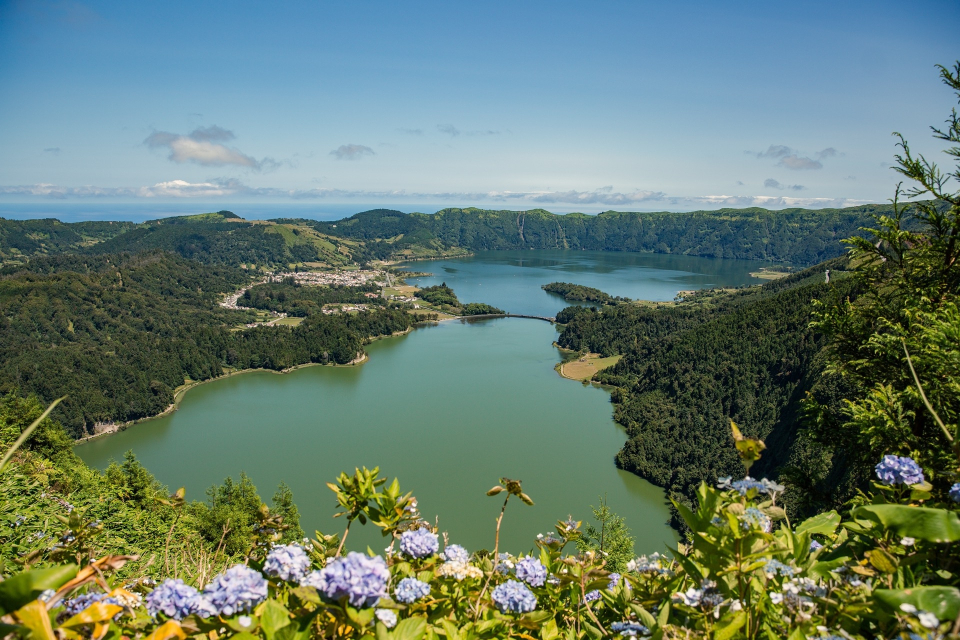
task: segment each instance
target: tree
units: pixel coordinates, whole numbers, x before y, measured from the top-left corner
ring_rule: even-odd
[[[290,527],[284,531],[283,538],[283,542],[292,542],[300,540],[304,537],[304,532],[300,526],[300,516],[299,511],[294,501],[292,491],[286,483],[281,481],[272,499],[273,511],[284,518],[282,523]]]
[[[591,507],[594,517],[599,524],[599,528],[591,524],[587,525],[582,536],[577,544],[581,551],[593,550],[603,556],[606,561],[605,568],[611,571],[621,573],[625,572],[627,563],[634,558],[634,540],[623,518],[612,511],[607,504],[605,497],[601,497],[599,507]]]

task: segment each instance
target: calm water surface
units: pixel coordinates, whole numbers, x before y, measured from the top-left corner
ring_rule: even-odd
[[[309,367],[284,375],[256,372],[204,384],[187,394],[178,412],[76,448],[83,460],[101,469],[130,449],[170,488],[186,486],[188,499],[203,499],[204,489],[244,470],[267,499],[281,480],[292,486],[306,531],[342,529],[343,520],[333,520],[334,498],[323,483],[356,466],[380,466],[383,473],[400,478],[402,489],[415,492],[424,515],[469,549],[491,548],[499,501],[483,494],[502,476],[522,479],[536,506],[511,505],[503,525],[503,543],[514,552],[529,549],[536,533],[549,531],[558,518],[586,519],[601,495],[626,519],[636,538],[638,552],[658,551],[676,538],[666,524],[669,513],[661,490],[614,467],[613,458],[625,439],[622,429],[613,422],[608,392],[560,378],[553,368],[562,356],[551,344],[558,334],[552,325],[532,319],[447,321],[369,345],[370,360],[358,367]],[[446,280],[464,300],[488,302],[517,313],[552,315],[566,304],[538,288],[545,282],[564,280],[598,287],[613,294],[646,299],[671,299],[678,290],[756,282],[748,275],[759,263],[585,252],[490,252],[470,259],[414,263],[413,268],[438,274],[420,283]],[[350,533],[351,546],[385,547],[377,532],[359,526]]]

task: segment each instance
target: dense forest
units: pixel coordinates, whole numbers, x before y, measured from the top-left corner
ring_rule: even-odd
[[[549,293],[554,293],[571,302],[591,302],[609,305],[625,302],[630,302],[629,298],[617,296],[612,296],[596,288],[564,282],[553,282],[542,286],[541,288]]]
[[[324,304],[339,303],[357,303],[383,305],[384,301],[379,295],[380,288],[374,284],[355,286],[331,285],[319,287],[302,285],[293,278],[289,277],[280,282],[259,284],[246,290],[238,302],[241,306],[283,313],[296,317],[306,317],[320,312]],[[377,297],[370,298],[364,294],[376,293]]]
[[[568,349],[595,351],[604,355],[624,354],[616,366],[598,373],[596,379],[614,386],[615,418],[627,429],[628,439],[616,459],[619,466],[666,488],[672,495],[690,500],[702,479],[736,474],[740,462],[729,444],[729,421],[734,420],[745,434],[766,440],[769,449],[760,466],[764,475],[775,477],[807,443],[797,437],[804,398],[821,380],[825,363],[820,355],[827,341],[809,325],[816,302],[851,299],[858,293],[854,279],[844,277],[842,257],[764,285],[730,292],[703,291],[674,306],[657,308],[623,305],[595,310],[579,307],[567,309],[557,317],[567,323],[557,343]],[[805,511],[827,507],[847,497],[856,483],[839,470],[824,469],[819,477],[806,483],[808,490],[802,506]],[[831,283],[824,282],[827,268],[833,272]]]
[[[64,255],[33,259],[22,267],[6,267],[0,279],[0,302],[5,312],[0,319],[0,392],[34,393],[46,403],[62,395],[68,396],[56,413],[74,437],[87,434],[97,422],[125,421],[156,415],[173,401],[173,391],[187,381],[205,380],[222,374],[225,367],[239,369],[260,367],[278,370],[305,363],[346,363],[356,358],[369,336],[387,335],[410,328],[411,318],[404,310],[384,309],[352,315],[313,315],[296,327],[260,327],[239,331],[234,329],[249,321],[248,313],[218,307],[221,296],[249,282],[249,274],[238,268],[207,265],[159,250],[140,253],[91,256]]]
[[[504,314],[503,310],[484,303],[461,303],[453,290],[444,282],[439,285],[422,288],[416,293],[417,297],[443,310],[454,314],[467,316],[476,315]]]

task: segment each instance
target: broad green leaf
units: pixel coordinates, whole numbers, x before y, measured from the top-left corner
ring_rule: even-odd
[[[722,627],[716,630],[714,636],[715,640],[728,640],[734,637],[747,621],[747,617],[746,612],[741,610],[735,613],[729,623]]]
[[[888,504],[862,506],[852,512],[852,517],[876,522],[902,536],[933,542],[949,542],[960,540],[960,519],[955,512],[939,509]]]
[[[897,563],[895,558],[885,551],[878,548],[866,552],[865,554],[872,566],[883,573],[891,574],[896,572],[897,568]]]
[[[671,500],[671,501],[681,517],[684,521],[692,530],[697,531],[699,528],[699,520],[687,506],[675,500]]]
[[[49,589],[56,590],[76,576],[79,567],[71,564],[45,569],[40,569],[23,572],[0,582],[0,616],[19,609],[29,602],[36,599],[42,592]]]
[[[817,515],[806,520],[799,524],[795,529],[796,534],[800,534],[804,533],[813,534],[832,535],[835,531],[841,520],[841,518],[836,511],[831,510]]]
[[[557,640],[559,637],[559,631],[555,619],[550,618],[541,628],[540,633],[542,640]]]
[[[898,590],[878,589],[874,591],[874,597],[881,606],[881,608],[889,613],[899,612],[900,604],[909,603],[919,610],[931,612],[941,620],[955,620],[960,613],[960,590],[954,587],[940,586],[924,586]]]
[[[420,640],[426,631],[426,619],[419,617],[413,617],[402,620],[398,623],[392,634],[394,640]]]
[[[671,608],[671,604],[669,600],[664,603],[659,612],[657,619],[657,623],[660,627],[664,627],[668,621]]]
[[[650,629],[652,629],[657,626],[657,622],[653,615],[640,605],[633,603],[629,603],[630,608],[638,617],[642,623]]]
[[[267,599],[260,615],[260,624],[268,640],[272,640],[277,632],[281,629],[291,624],[289,611],[280,603],[272,599]]]
[[[30,630],[30,636],[31,640],[56,640],[52,627],[49,614],[44,603],[37,600],[33,600],[16,611],[16,616],[22,624]]]

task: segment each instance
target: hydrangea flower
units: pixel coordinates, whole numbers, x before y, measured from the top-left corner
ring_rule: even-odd
[[[687,606],[694,607],[698,607],[703,596],[703,590],[691,587],[685,592],[677,592],[672,595],[672,599],[678,602],[681,602]]]
[[[950,499],[954,502],[960,503],[960,482],[953,484],[948,493]]]
[[[584,602],[587,603],[595,601],[601,599],[601,594],[599,590],[592,590],[594,591],[587,592],[584,596]]]
[[[441,554],[444,560],[448,561],[452,561],[465,563],[469,561],[470,555],[468,551],[463,546],[456,544],[450,544],[452,545],[447,545],[443,553]]]
[[[771,495],[781,492],[785,490],[785,486],[765,478],[759,481],[747,476],[741,480],[733,481],[731,475],[718,479],[718,488],[727,490],[732,489],[738,491],[742,496],[746,496],[750,490],[755,490],[759,493],[764,493]]]
[[[192,600],[189,606],[190,613],[206,619],[217,616],[219,612],[206,594],[200,593]]]
[[[447,561],[437,568],[435,574],[439,577],[452,577],[459,582],[467,578],[479,578],[483,577],[482,571],[478,568],[466,562],[454,561]]]
[[[912,459],[908,457],[900,457],[893,455],[885,455],[880,463],[876,465],[875,470],[878,477],[883,484],[888,485],[900,484],[911,485],[924,482],[924,474],[919,465]]]
[[[438,551],[439,547],[438,535],[425,528],[420,529],[404,531],[400,537],[400,548],[401,552],[413,558],[424,558],[434,554]]]
[[[147,595],[146,602],[148,611],[151,616],[156,616],[159,612],[176,620],[180,620],[194,612],[191,608],[193,601],[199,596],[197,589],[184,583],[182,579],[167,579]]]
[[[817,540],[814,539],[810,541],[809,550],[811,553],[823,548],[823,545]]]
[[[396,600],[404,604],[411,604],[421,598],[428,596],[430,592],[430,585],[417,579],[412,577],[402,579],[395,589],[394,594]]]
[[[510,574],[515,568],[514,558],[508,553],[499,553],[496,568],[497,573]]]
[[[618,632],[621,637],[634,637],[640,635],[645,635],[649,633],[649,629],[641,624],[633,622],[615,622],[610,625],[610,629],[615,632]]]
[[[64,606],[69,615],[76,615],[91,605],[98,602],[102,602],[106,604],[110,604],[121,605],[115,598],[109,597],[106,593],[98,592],[96,593],[87,593],[65,601]]]
[[[535,587],[539,587],[543,585],[547,577],[547,573],[546,569],[539,559],[531,556],[520,559],[516,564],[516,577],[531,586]]]
[[[633,572],[633,571],[641,573],[649,572],[653,573],[668,574],[672,572],[668,567],[664,566],[665,562],[669,565],[669,560],[660,554],[656,552],[649,556],[644,555],[632,560],[627,563],[627,570]]]
[[[313,572],[306,577],[302,584],[315,587],[330,600],[335,601],[346,596],[353,607],[371,607],[377,604],[380,598],[386,596],[386,584],[391,576],[382,557],[376,556],[372,558],[358,552],[351,552],[345,557],[337,558],[331,561],[322,570]]]
[[[611,572],[608,577],[610,582],[609,583],[608,589],[614,589],[618,586],[620,581],[622,577],[621,574],[615,572]]]
[[[748,507],[740,517],[741,527],[745,530],[752,528],[757,528],[768,533],[772,530],[772,520],[764,513],[755,507]]]
[[[379,621],[383,623],[388,629],[391,629],[397,625],[397,616],[395,611],[388,609],[375,609],[375,615]]]
[[[297,544],[275,546],[271,549],[266,558],[263,569],[265,574],[291,582],[298,582],[310,571],[311,561],[303,547]]]
[[[514,580],[508,580],[495,588],[490,596],[501,613],[525,613],[533,611],[538,603],[536,597],[528,587],[521,582]]]
[[[768,559],[763,568],[764,572],[769,576],[774,576],[779,573],[781,576],[790,577],[796,574],[796,569],[775,559]]]
[[[266,598],[268,594],[268,584],[265,578],[258,572],[242,564],[237,564],[218,576],[205,588],[204,594],[209,600],[210,605],[221,615],[232,616],[242,611],[247,612]]]

